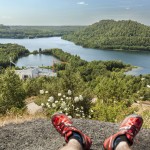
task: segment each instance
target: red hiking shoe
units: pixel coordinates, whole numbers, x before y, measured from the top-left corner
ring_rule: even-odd
[[[114,150],[114,142],[117,137],[122,135],[126,135],[127,138],[130,146],[133,144],[133,140],[134,138],[140,130],[140,129],[142,125],[143,121],[142,117],[138,115],[133,114],[131,115],[124,119],[124,120],[121,124],[118,132],[115,134],[106,139],[103,144],[103,148],[106,150]]]
[[[81,135],[81,136],[83,140],[83,146],[84,150],[89,150],[91,146],[92,142],[90,138],[86,135],[84,134],[79,130],[73,126],[72,125],[72,121],[65,115],[61,113],[58,113],[53,115],[51,121],[52,119],[52,123],[56,130],[63,136],[64,136],[66,142],[68,143],[69,141],[69,139],[73,132],[75,132]]]

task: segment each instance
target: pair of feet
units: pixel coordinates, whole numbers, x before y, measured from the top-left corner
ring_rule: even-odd
[[[133,144],[133,140],[135,136],[136,136],[140,129],[142,125],[143,121],[142,117],[137,115],[131,115],[124,119],[124,120],[120,126],[119,131],[115,134],[109,137],[105,140],[103,144],[103,148],[106,150],[114,150],[115,148],[115,142],[118,137],[125,137],[125,138],[130,146]],[[52,116],[52,123],[56,130],[63,136],[64,136],[66,142],[68,143],[73,134],[76,133],[82,138],[82,145],[84,150],[89,150],[92,144],[92,142],[90,138],[75,127],[72,125],[72,121],[65,115],[61,113],[57,113]]]

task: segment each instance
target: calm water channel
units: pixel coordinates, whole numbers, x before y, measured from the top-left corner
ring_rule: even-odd
[[[139,67],[138,69],[134,69],[127,74],[131,74],[135,75],[144,74],[150,74],[150,52],[131,52],[122,51],[102,50],[98,50],[90,48],[84,48],[80,46],[75,45],[73,42],[71,42],[61,39],[61,37],[52,37],[51,38],[47,38],[27,39],[0,39],[0,43],[16,43],[24,46],[31,51],[36,50],[40,48],[44,49],[51,48],[60,48],[65,51],[70,53],[79,55],[82,59],[84,59],[88,61],[97,60],[120,60],[126,63]],[[51,56],[41,55],[28,55],[30,56],[20,58],[17,62],[16,61],[17,66],[40,66],[44,65],[45,66],[52,65],[53,61],[57,60],[57,59]]]

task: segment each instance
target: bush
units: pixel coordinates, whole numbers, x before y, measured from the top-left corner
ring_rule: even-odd
[[[97,120],[111,122],[118,122],[124,119],[125,117],[126,116],[130,114],[135,113],[133,112],[137,109],[135,108],[131,108],[127,107],[127,103],[125,102],[120,102],[114,101],[114,103],[103,103],[103,101],[99,100],[93,105],[91,113],[92,118]]]
[[[6,111],[11,109],[13,107],[19,108],[23,108],[25,105],[24,101],[26,94],[25,96],[25,91],[23,89],[22,82],[19,77],[20,76],[16,75],[14,71],[9,69],[6,69],[4,73],[0,75],[0,90],[1,88],[0,93],[0,113],[6,113]]]
[[[58,96],[56,97],[50,96],[47,101],[46,103],[41,103],[41,107],[42,106],[47,109],[48,115],[52,115],[55,112],[59,112],[64,113],[69,116],[75,118],[85,118],[87,117],[92,118],[88,115],[89,113],[90,105],[90,101],[87,99],[83,98],[83,96],[82,95],[76,96],[74,97],[71,90],[68,90],[67,94],[58,93]],[[43,96],[43,94],[44,93],[41,89],[40,91]]]

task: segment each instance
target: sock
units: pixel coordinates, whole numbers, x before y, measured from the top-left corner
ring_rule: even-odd
[[[119,136],[115,139],[114,144],[114,150],[120,142],[124,141],[128,143],[129,145],[129,142],[126,136],[127,135],[123,135]]]
[[[72,139],[76,139],[82,146],[83,144],[83,140],[82,136],[78,133],[77,132],[73,132],[69,139],[69,140]]]

